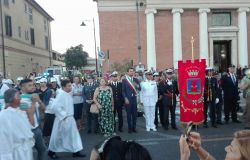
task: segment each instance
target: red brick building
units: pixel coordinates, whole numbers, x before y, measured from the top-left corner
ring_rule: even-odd
[[[101,50],[105,52],[109,51],[109,65],[108,60],[104,60],[104,71],[108,71],[110,63],[121,62],[125,59],[132,59],[135,65],[139,63],[139,56],[138,52],[141,51],[141,64],[145,64],[146,68],[153,68],[159,70],[171,67],[177,68],[177,61],[191,59],[191,37],[194,36],[194,58],[205,58],[207,61],[207,65],[215,68],[219,70],[225,70],[227,65],[231,63],[243,67],[249,65],[250,41],[250,0],[195,0],[191,1],[183,0],[98,0],[100,27]],[[141,45],[141,50],[137,48]]]

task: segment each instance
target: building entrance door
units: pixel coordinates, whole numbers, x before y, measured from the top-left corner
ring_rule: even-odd
[[[215,40],[214,42],[213,40],[213,51],[214,55],[213,56],[214,68],[218,71],[222,73],[222,72],[226,72],[227,70],[228,65],[231,64],[231,40],[218,40],[220,41]]]

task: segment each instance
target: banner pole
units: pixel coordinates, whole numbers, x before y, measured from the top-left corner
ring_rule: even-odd
[[[194,60],[194,40],[195,42],[193,35],[191,38],[191,42],[192,56],[192,60]]]

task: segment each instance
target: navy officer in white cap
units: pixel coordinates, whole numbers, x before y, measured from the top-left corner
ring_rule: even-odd
[[[157,85],[155,81],[153,79],[153,73],[152,75],[151,71],[146,71],[145,74],[146,78],[145,81],[141,82],[140,101],[144,108],[145,117],[146,121],[146,131],[150,131],[151,130],[156,131],[156,127],[154,123],[155,117],[155,106],[157,102],[158,98],[158,94]]]
[[[124,101],[122,93],[122,84],[119,80],[118,76],[118,72],[116,71],[114,71],[111,75],[111,82],[109,84],[112,89],[113,93],[114,105],[114,119],[116,116],[116,112],[118,115],[118,119],[119,123],[118,128],[119,132],[123,132],[123,118],[122,109]],[[115,123],[115,127],[116,129],[116,125]]]

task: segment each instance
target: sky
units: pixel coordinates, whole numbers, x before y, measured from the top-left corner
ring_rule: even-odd
[[[81,44],[83,45],[83,50],[88,52],[90,57],[95,57],[94,35],[93,19],[94,17],[96,31],[96,35],[97,49],[100,45],[99,34],[99,27],[97,7],[97,3],[90,0],[36,0],[36,2],[42,6],[42,8],[46,10],[54,19],[51,23],[52,49],[61,53],[65,53],[68,48]],[[80,26],[83,20],[87,26]]]

